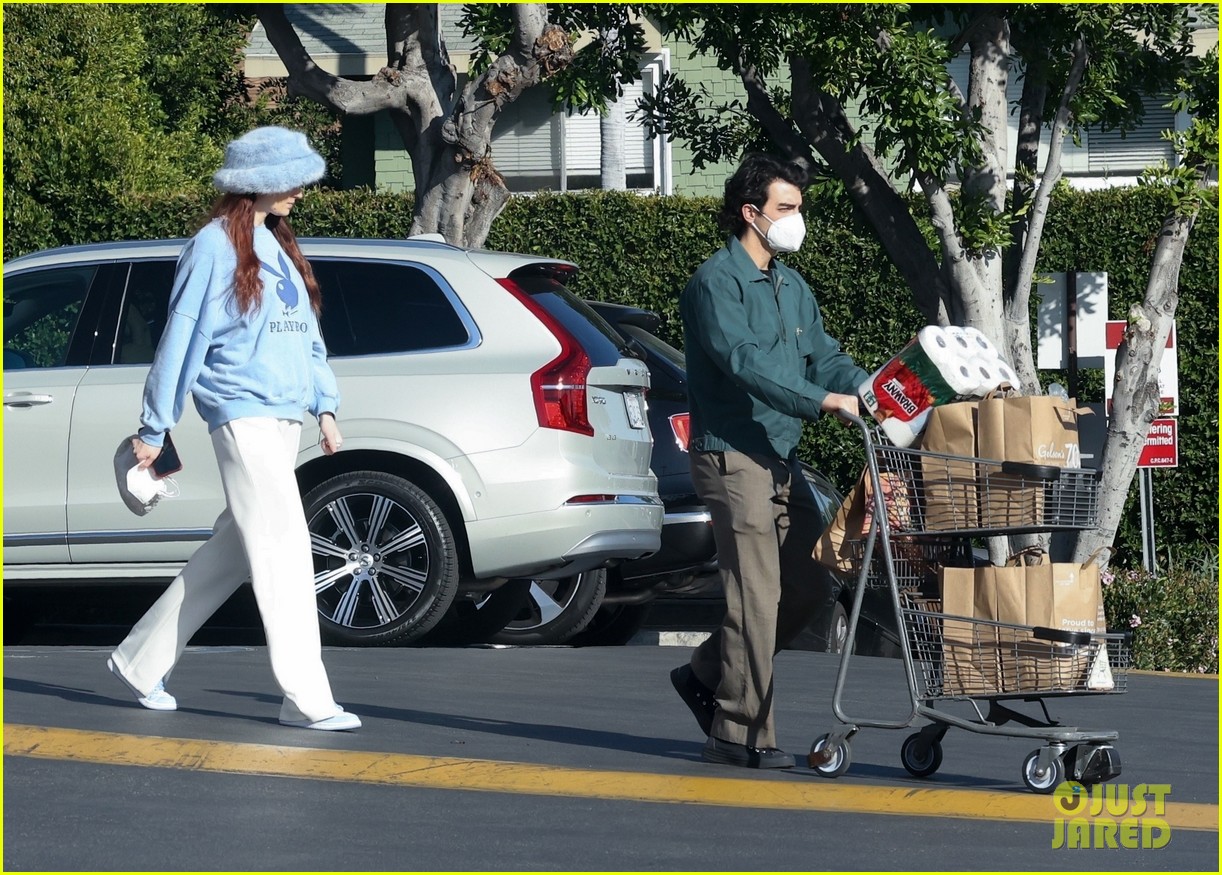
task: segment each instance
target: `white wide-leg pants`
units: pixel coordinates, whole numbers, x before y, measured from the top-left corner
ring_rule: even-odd
[[[284,695],[279,719],[320,721],[339,712],[322,662],[310,541],[294,470],[301,428],[301,423],[264,417],[236,419],[211,433],[228,506],[215,523],[213,535],[191,558],[183,570],[114,652],[113,659],[125,678],[138,689],[149,692],[174,667],[194,633],[249,576],[263,622],[273,674]]]

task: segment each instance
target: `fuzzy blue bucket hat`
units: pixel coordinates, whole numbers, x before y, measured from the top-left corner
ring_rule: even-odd
[[[266,126],[252,130],[227,144],[224,165],[213,176],[214,185],[222,192],[242,194],[261,194],[285,192],[319,180],[325,173],[325,161],[310,145],[305,134],[278,126]]]

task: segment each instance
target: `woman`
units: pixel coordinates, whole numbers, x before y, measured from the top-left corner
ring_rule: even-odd
[[[319,421],[322,449],[329,455],[339,451],[343,441],[335,417],[339,397],[317,322],[322,297],[311,268],[300,252],[286,218],[304,187],[322,177],[326,166],[301,132],[263,126],[228,144],[224,165],[212,178],[222,195],[213,208],[211,221],[185,246],[177,265],[168,321],[144,389],[142,426],[132,445],[141,468],[151,465],[160,453],[167,433],[181,417],[188,392],[209,428],[227,502],[212,535],[111,656],[107,665],[146,708],[169,711],[177,705],[163,685],[193,634],[249,575],[264,625],[272,669],[284,696],[278,720],[284,725],[323,730],[356,730],[361,721],[335,703],[323,664],[313,585],[314,572],[309,535],[293,469],[306,410]]]

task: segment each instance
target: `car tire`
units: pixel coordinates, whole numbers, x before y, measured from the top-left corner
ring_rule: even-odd
[[[568,643],[574,646],[619,646],[628,643],[640,629],[649,613],[650,603],[622,604],[602,605],[588,626],[570,639]]]
[[[843,603],[838,600],[833,602],[830,607],[820,611],[807,627],[802,630],[786,645],[786,649],[820,652],[841,653],[847,636],[848,622],[848,613]]]
[[[596,569],[560,579],[531,579],[530,594],[523,608],[503,629],[490,638],[491,643],[517,645],[550,645],[566,643],[589,624],[601,605],[606,589],[607,574],[605,569]]]
[[[459,575],[458,547],[447,519],[435,501],[423,490],[401,477],[378,472],[360,471],[335,476],[309,491],[303,501],[312,544],[320,626],[327,643],[354,646],[402,644],[417,640],[439,622],[456,597]]]
[[[496,589],[476,599],[463,598],[456,599],[441,621],[417,642],[427,646],[463,646],[486,643],[512,620],[521,613],[530,595],[532,581],[528,579],[514,579],[506,582]]]
[[[825,644],[825,652],[837,654],[842,654],[848,638],[849,626],[849,614],[843,602],[837,601],[832,608],[827,630],[824,640]]]

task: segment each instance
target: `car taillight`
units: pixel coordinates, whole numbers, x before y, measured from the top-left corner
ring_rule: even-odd
[[[688,452],[690,439],[690,413],[673,414],[669,418],[670,427],[674,435],[679,449],[684,452]]]
[[[561,351],[558,356],[531,375],[532,392],[540,426],[593,436],[594,430],[588,419],[586,380],[591,368],[591,361],[580,345],[564,326],[542,307],[512,278],[502,278],[497,281],[538,318],[560,343]]]

